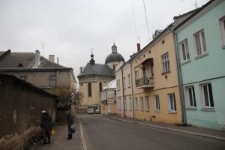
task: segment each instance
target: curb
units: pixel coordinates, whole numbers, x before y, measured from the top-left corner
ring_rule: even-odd
[[[83,150],[87,150],[87,147],[85,138],[83,132],[83,128],[80,121],[80,118],[78,118],[79,125],[80,129],[80,133],[81,143],[82,147],[80,148]]]
[[[175,129],[171,128],[158,126],[154,125],[146,124],[147,123],[142,123],[135,121],[131,121],[118,118],[114,117],[109,117],[109,118],[125,122],[133,123],[142,125],[151,127],[163,130],[169,130],[171,131],[184,133],[188,134],[202,137],[206,138],[219,140],[221,141],[225,141],[225,138],[211,135],[204,134],[198,133],[187,131]]]

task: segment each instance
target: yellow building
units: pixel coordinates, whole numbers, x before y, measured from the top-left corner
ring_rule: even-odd
[[[171,123],[181,123],[181,106],[179,90],[177,74],[175,50],[173,38],[173,34],[168,28],[163,31],[156,31],[160,33],[157,37],[157,32],[155,39],[147,45],[147,46],[137,53],[131,61],[132,62],[133,82],[134,111],[134,118],[137,119],[151,121]]]
[[[132,80],[133,85],[134,113],[134,118],[140,120],[145,120],[149,121],[162,122],[174,124],[183,124],[182,111],[182,102],[180,96],[177,66],[175,49],[174,42],[173,29],[183,20],[192,14],[194,12],[190,12],[185,14],[178,17],[174,17],[174,22],[167,27],[166,29],[162,30],[156,30],[152,41],[145,47],[141,50],[136,53],[131,60],[131,70],[133,75]]]

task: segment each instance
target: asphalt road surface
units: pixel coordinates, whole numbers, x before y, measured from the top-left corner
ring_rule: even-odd
[[[99,114],[93,114],[89,115],[87,114],[79,116],[83,130],[85,140],[87,146],[87,150],[225,150],[225,142],[189,135],[182,133],[175,132],[153,128],[133,123],[123,122],[105,117]]]

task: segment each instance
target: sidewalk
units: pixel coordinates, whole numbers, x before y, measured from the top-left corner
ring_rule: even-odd
[[[190,126],[184,126],[171,124],[159,123],[155,122],[143,121],[132,119],[126,118],[122,118],[114,116],[108,116],[109,118],[114,119],[121,121],[132,123],[134,123],[142,125],[147,126],[164,130],[170,130],[176,132],[180,132],[185,134],[189,134],[197,136],[199,136],[212,139],[224,141],[225,143],[225,131],[216,130],[203,128],[196,127]]]
[[[73,139],[71,140],[67,140],[68,135],[67,134],[67,125],[59,126],[56,127],[55,131],[55,135],[53,135],[51,141],[52,141],[51,144],[44,144],[42,143],[44,142],[40,141],[34,145],[31,149],[32,150],[83,150],[82,141],[81,142],[80,131],[79,119],[76,118],[75,121],[75,126],[77,130],[76,133],[73,134]]]

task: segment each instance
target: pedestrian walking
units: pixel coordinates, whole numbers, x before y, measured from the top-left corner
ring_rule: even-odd
[[[67,114],[67,119],[68,133],[68,139],[67,137],[68,140],[72,139],[72,135],[75,131],[75,126],[74,125],[73,118],[70,111],[68,111]]]
[[[44,131],[44,144],[50,144],[51,142],[51,136],[50,134],[53,127],[51,115],[50,117],[49,113],[44,110],[42,111],[41,120],[40,126]]]

